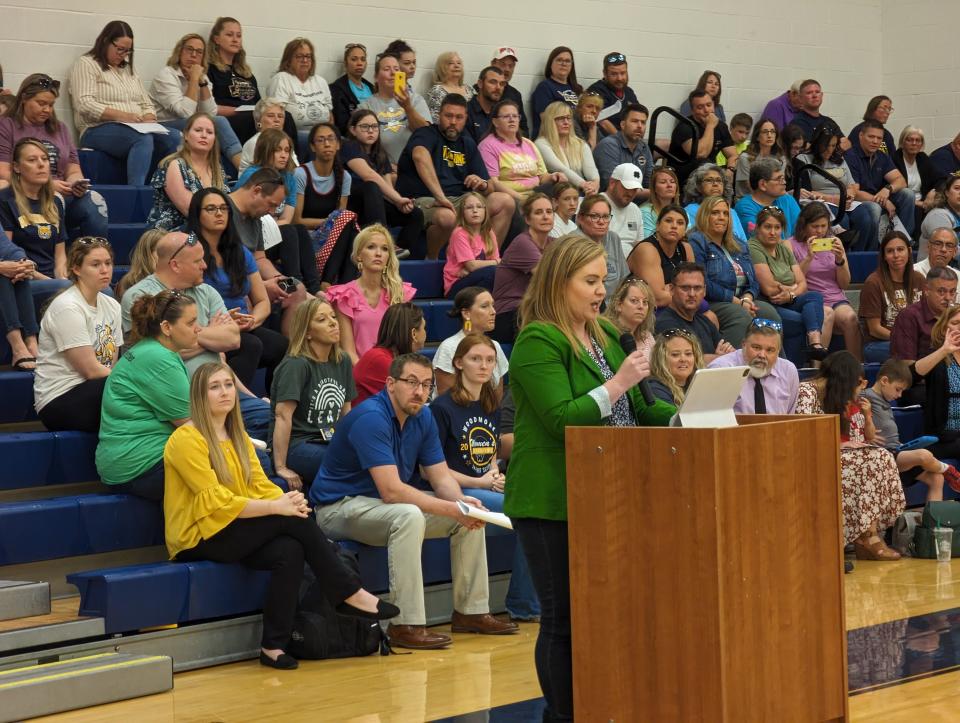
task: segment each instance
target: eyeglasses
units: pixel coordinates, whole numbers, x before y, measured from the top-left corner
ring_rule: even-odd
[[[354,49],[361,49],[365,54],[367,51],[366,45],[359,43],[347,43],[344,48],[344,52],[348,52]]]
[[[202,55],[204,51],[204,47],[196,48],[197,47],[184,46],[181,51],[193,56],[198,56]]]
[[[769,128],[767,129],[762,129],[758,131],[758,135],[776,135],[778,131],[774,128]]]
[[[195,246],[200,242],[195,234],[191,232],[183,243],[174,253],[170,258],[170,262],[186,247],[191,247]]]
[[[379,128],[379,123],[375,123],[371,124],[357,124],[355,127],[360,130],[369,132],[375,130]]]
[[[313,59],[313,55],[311,54],[296,54],[293,56],[294,60],[311,60]]]
[[[112,246],[106,238],[93,236],[85,236],[76,238],[73,242],[84,246],[96,246],[109,249]]]
[[[959,244],[952,242],[945,242],[937,240],[932,240],[928,242],[928,247],[933,248],[949,250],[957,250]]]
[[[563,117],[558,117],[554,119],[556,123],[564,122],[570,123],[572,120],[571,116],[561,116]]]
[[[571,59],[556,57],[553,62],[558,64],[565,65],[572,65],[573,61]]]
[[[508,114],[506,115],[499,115],[494,117],[496,118],[508,121],[514,121],[519,120],[519,114]]]
[[[426,381],[422,382],[414,377],[408,378],[395,378],[395,382],[402,382],[408,386],[412,392],[418,389],[422,389],[428,395],[432,392],[434,385],[432,381]]]
[[[229,205],[226,204],[216,205],[211,204],[206,206],[201,207],[201,210],[207,213],[212,214],[227,214],[229,211]]]
[[[626,62],[625,54],[619,53],[613,53],[608,55],[604,59],[604,65],[621,64]]]
[[[760,317],[758,317],[751,320],[749,328],[770,328],[781,334],[783,327],[781,322]]]
[[[122,56],[121,57],[129,55],[133,53],[134,49],[132,45],[128,48],[119,46],[115,41],[111,41],[110,45],[111,44],[114,48],[118,55]]]
[[[318,135],[313,138],[312,143],[314,145],[322,144],[325,145],[330,145],[335,144],[337,140],[336,136],[332,135]]]
[[[584,217],[598,223],[608,223],[611,219],[611,214],[586,213],[581,215],[585,216]]]
[[[31,83],[29,87],[30,89],[37,88],[44,90],[51,90],[56,93],[58,93],[61,85],[60,81],[52,79],[48,76],[43,76],[38,78]]]

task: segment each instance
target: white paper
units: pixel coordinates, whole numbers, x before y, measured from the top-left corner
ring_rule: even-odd
[[[486,510],[482,510],[458,500],[456,503],[462,514],[479,519],[485,522],[497,525],[512,530],[512,523],[508,517],[502,513],[493,512]]]
[[[143,122],[141,123],[122,123],[125,125],[133,129],[142,134],[158,134],[165,135],[169,133],[168,129],[158,123],[152,122]]]
[[[262,230],[264,251],[282,243],[282,236],[277,221],[270,215],[268,214],[261,217]]]
[[[599,122],[607,119],[619,113],[622,107],[622,101],[618,100],[616,103],[601,110],[598,115],[597,121]]]
[[[252,105],[243,105],[235,108],[235,112],[243,112],[247,111],[252,112],[256,106]]]

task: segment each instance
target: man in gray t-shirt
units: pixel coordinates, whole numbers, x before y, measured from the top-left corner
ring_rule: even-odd
[[[377,59],[375,72],[377,92],[360,103],[358,108],[371,110],[376,114],[380,127],[380,141],[392,164],[396,165],[403,150],[413,131],[430,123],[431,114],[424,98],[408,87],[398,95],[395,93],[394,76],[399,70],[398,60],[394,56],[384,55]]]

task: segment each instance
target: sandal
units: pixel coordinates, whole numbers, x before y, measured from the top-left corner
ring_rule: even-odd
[[[12,364],[13,369],[19,371],[35,371],[37,359],[36,357],[21,357]],[[31,363],[34,366],[24,366]]]
[[[882,539],[878,538],[873,542],[868,542],[863,539],[859,539],[854,542],[854,547],[856,559],[860,560],[893,561],[901,559],[900,553],[887,546]]]

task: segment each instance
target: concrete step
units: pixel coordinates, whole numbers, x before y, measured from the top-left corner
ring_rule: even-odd
[[[166,656],[105,653],[19,668],[0,672],[0,699],[4,700],[0,712],[0,722],[16,721],[163,692],[173,688],[172,659]]]
[[[0,620],[8,620],[26,617],[49,614],[51,610],[50,599],[50,587],[48,582],[33,582],[0,580]]]

